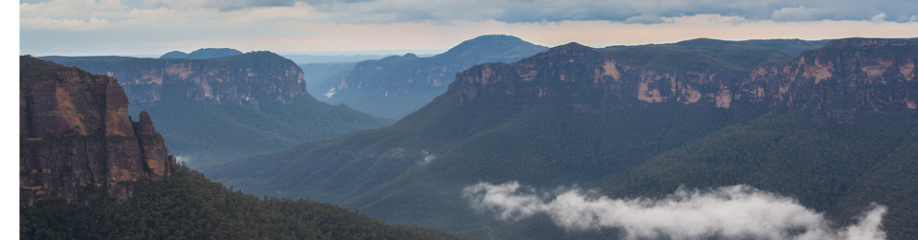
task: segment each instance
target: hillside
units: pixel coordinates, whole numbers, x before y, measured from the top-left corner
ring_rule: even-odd
[[[173,175],[161,181],[140,181],[129,184],[136,191],[132,198],[120,202],[100,201],[81,207],[58,204],[48,204],[40,207],[20,208],[20,239],[107,239],[116,238],[139,239],[465,239],[439,230],[391,224],[327,203],[274,198],[259,198],[226,188],[221,184],[212,182],[199,173],[184,166],[176,166]]]
[[[307,93],[302,70],[291,61],[270,52],[252,52],[244,54],[226,57],[197,60],[189,59],[154,59],[87,57],[53,57],[47,58],[63,65],[76,66],[96,74],[108,75],[117,78],[131,102],[130,112],[148,111],[157,124],[160,132],[168,141],[167,146],[179,159],[194,167],[258,153],[282,149],[300,142],[330,138],[349,132],[386,126],[393,121],[369,115],[344,106],[334,106],[318,101]]]
[[[314,86],[319,92],[312,92],[321,100],[334,104],[344,104],[364,112],[394,119],[398,119],[420,108],[445,91],[457,72],[464,70],[476,64],[492,62],[512,62],[544,51],[548,48],[524,41],[516,37],[504,35],[487,35],[464,41],[446,52],[430,57],[419,57],[413,54],[387,57],[379,60],[369,60],[358,63],[343,77],[335,76]]]
[[[229,189],[182,164],[178,166],[165,147],[163,137],[157,134],[147,112],[141,112],[139,122],[133,122],[127,114],[128,98],[114,78],[89,73],[73,67],[66,67],[22,55],[20,59],[20,185],[19,234],[21,239],[414,239],[461,239],[461,237],[437,230],[389,224],[327,203],[273,198],[260,198]]]
[[[488,194],[516,183],[530,190],[509,193],[527,200],[526,192],[558,193],[563,188],[597,189],[610,198],[660,197],[676,193],[681,184],[690,189],[750,189],[738,193],[786,196],[800,202],[803,213],[825,212],[829,221],[839,223],[828,227],[800,226],[824,234],[842,234],[831,229],[848,226],[874,202],[890,213],[883,223],[891,239],[909,239],[916,234],[910,202],[889,199],[906,196],[914,197],[908,181],[889,186],[896,179],[910,179],[911,171],[890,167],[910,165],[906,159],[914,142],[903,129],[914,129],[916,112],[909,97],[918,93],[914,68],[918,54],[915,39],[843,39],[789,60],[781,53],[737,63],[734,54],[648,45],[621,49],[593,49],[572,42],[514,63],[480,64],[458,74],[446,93],[389,127],[347,135],[323,141],[307,143],[273,153],[251,156],[202,170],[211,177],[248,192],[331,201],[389,221],[423,225],[485,237],[494,236],[511,239],[551,238],[572,230],[559,227],[564,212],[530,211],[511,205],[475,205],[476,193]],[[620,236],[620,231],[604,232],[606,237]],[[462,194],[475,185],[482,191]],[[622,229],[623,224],[600,229]],[[755,49],[748,54],[774,51]],[[869,194],[890,194],[886,198]]]

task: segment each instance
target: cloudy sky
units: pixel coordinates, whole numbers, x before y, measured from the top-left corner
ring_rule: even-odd
[[[21,0],[19,4],[20,54],[47,55],[159,55],[172,50],[189,52],[202,47],[231,47],[243,51],[266,50],[284,53],[334,53],[379,50],[410,50],[421,53],[433,53],[445,50],[464,40],[486,34],[509,34],[537,44],[554,46],[573,41],[596,47],[624,44],[662,43],[701,37],[737,40],[745,39],[782,38],[820,39],[850,37],[918,37],[918,4],[913,0],[820,0],[802,1],[780,0],[624,0],[606,1],[584,0],[449,0],[441,1],[419,0],[71,0]]]

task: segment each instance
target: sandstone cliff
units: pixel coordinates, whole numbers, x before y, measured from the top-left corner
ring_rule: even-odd
[[[74,204],[85,204],[92,200],[104,198],[123,199],[131,196],[132,192],[129,186],[118,183],[145,178],[160,179],[169,174],[174,159],[169,155],[162,138],[155,130],[148,114],[142,112],[139,122],[132,122],[127,110],[129,100],[116,80],[112,77],[93,75],[81,70],[35,59],[24,55],[20,60],[20,205],[33,205],[41,201],[58,200]]]
[[[918,39],[863,39],[858,38],[832,41],[820,49],[803,52],[800,56],[783,68],[781,74],[766,80],[774,82],[774,97],[782,100],[791,106],[801,106],[812,107],[825,118],[840,122],[854,122],[861,115],[885,112],[905,112],[914,113],[918,105],[918,77],[915,70],[918,59]]]
[[[75,57],[51,57],[43,58],[68,66],[74,66],[92,73],[113,77],[119,80],[133,103],[143,106],[166,100],[182,100],[186,99],[211,104],[248,104],[256,106],[264,102],[290,103],[295,97],[307,94],[302,70],[291,61],[271,52],[251,52],[245,54],[218,58],[198,59],[147,59],[125,58]]]
[[[855,122],[858,115],[907,110],[913,113],[917,106],[918,80],[915,69],[918,56],[918,39],[843,39],[833,41],[822,48],[804,52],[790,63],[780,64],[765,60],[751,68],[726,62],[709,53],[701,51],[680,51],[651,45],[619,50],[599,50],[573,43],[556,47],[548,51],[512,64],[494,63],[478,65],[456,75],[458,98],[454,100],[459,105],[465,105],[482,96],[492,97],[511,96],[513,101],[538,102],[550,99],[561,98],[574,109],[587,112],[604,111],[624,106],[660,103],[707,104],[720,108],[734,109],[744,104],[757,103],[788,106],[794,108],[812,108],[818,118],[847,123]]]

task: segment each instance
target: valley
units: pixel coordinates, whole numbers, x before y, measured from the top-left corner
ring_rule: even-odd
[[[117,80],[131,103],[124,111],[141,113],[141,122],[152,122],[176,161],[166,186],[152,180],[135,180],[135,189],[181,189],[185,186],[210,186],[208,192],[261,208],[325,202],[364,214],[361,218],[420,227],[418,232],[397,227],[389,230],[422,238],[461,238],[454,235],[494,239],[858,239],[908,239],[918,236],[914,197],[915,154],[918,150],[918,110],[914,101],[918,93],[918,39],[858,38],[812,41],[789,39],[735,41],[699,39],[670,43],[593,48],[573,42],[548,49],[507,35],[489,35],[465,41],[446,53],[429,57],[406,55],[353,63],[297,64],[272,52],[235,53],[226,49],[205,49],[173,58],[89,57],[40,57]],[[265,216],[247,210],[228,210],[245,216],[232,221],[251,221]],[[156,196],[139,193],[140,198],[115,198],[133,205]],[[221,223],[231,218],[218,211],[202,213]],[[99,218],[74,209],[68,219]],[[203,205],[235,209],[237,205],[200,201]],[[27,211],[39,226],[43,209]],[[78,232],[90,237],[110,234],[83,230]],[[717,214],[720,207],[731,210],[730,214]],[[193,54],[209,56],[191,60]],[[374,220],[358,221],[375,226]]]
[[[513,181],[533,190],[575,187],[591,190],[593,198],[607,196],[615,198],[663,198],[683,187],[698,190],[742,185],[795,199],[812,211],[825,213],[829,222],[853,223],[873,203],[888,207],[885,232],[893,239],[906,239],[914,234],[907,220],[915,218],[910,202],[897,197],[866,196],[865,189],[885,189],[887,182],[907,183],[912,170],[882,168],[909,165],[906,153],[914,143],[909,133],[915,126],[911,96],[916,95],[915,72],[907,71],[916,63],[915,39],[840,39],[792,57],[780,49],[743,42],[697,40],[667,45],[652,45],[595,49],[571,42],[513,63],[479,64],[459,73],[446,91],[425,106],[388,127],[300,145],[277,152],[248,157],[201,169],[207,176],[248,192],[333,202],[390,221],[438,228],[473,236],[507,239],[531,239],[546,236],[588,237],[598,233],[616,237],[622,232],[580,232],[572,235],[561,227],[549,227],[561,221],[538,214],[508,222],[486,212],[473,212],[468,198],[462,195],[463,189],[481,183],[498,185]],[[910,196],[908,187],[883,193],[887,196]],[[784,46],[810,45],[814,43],[786,40]]]

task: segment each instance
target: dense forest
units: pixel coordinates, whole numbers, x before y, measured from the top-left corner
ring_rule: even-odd
[[[327,203],[266,197],[261,198],[228,189],[221,184],[210,181],[204,175],[185,166],[175,166],[173,175],[161,181],[142,180],[122,183],[131,185],[135,192],[132,198],[118,202],[114,201],[98,201],[85,206],[76,206],[57,203],[48,203],[44,206],[20,208],[20,239],[462,239],[457,236],[438,230],[391,224]]]

